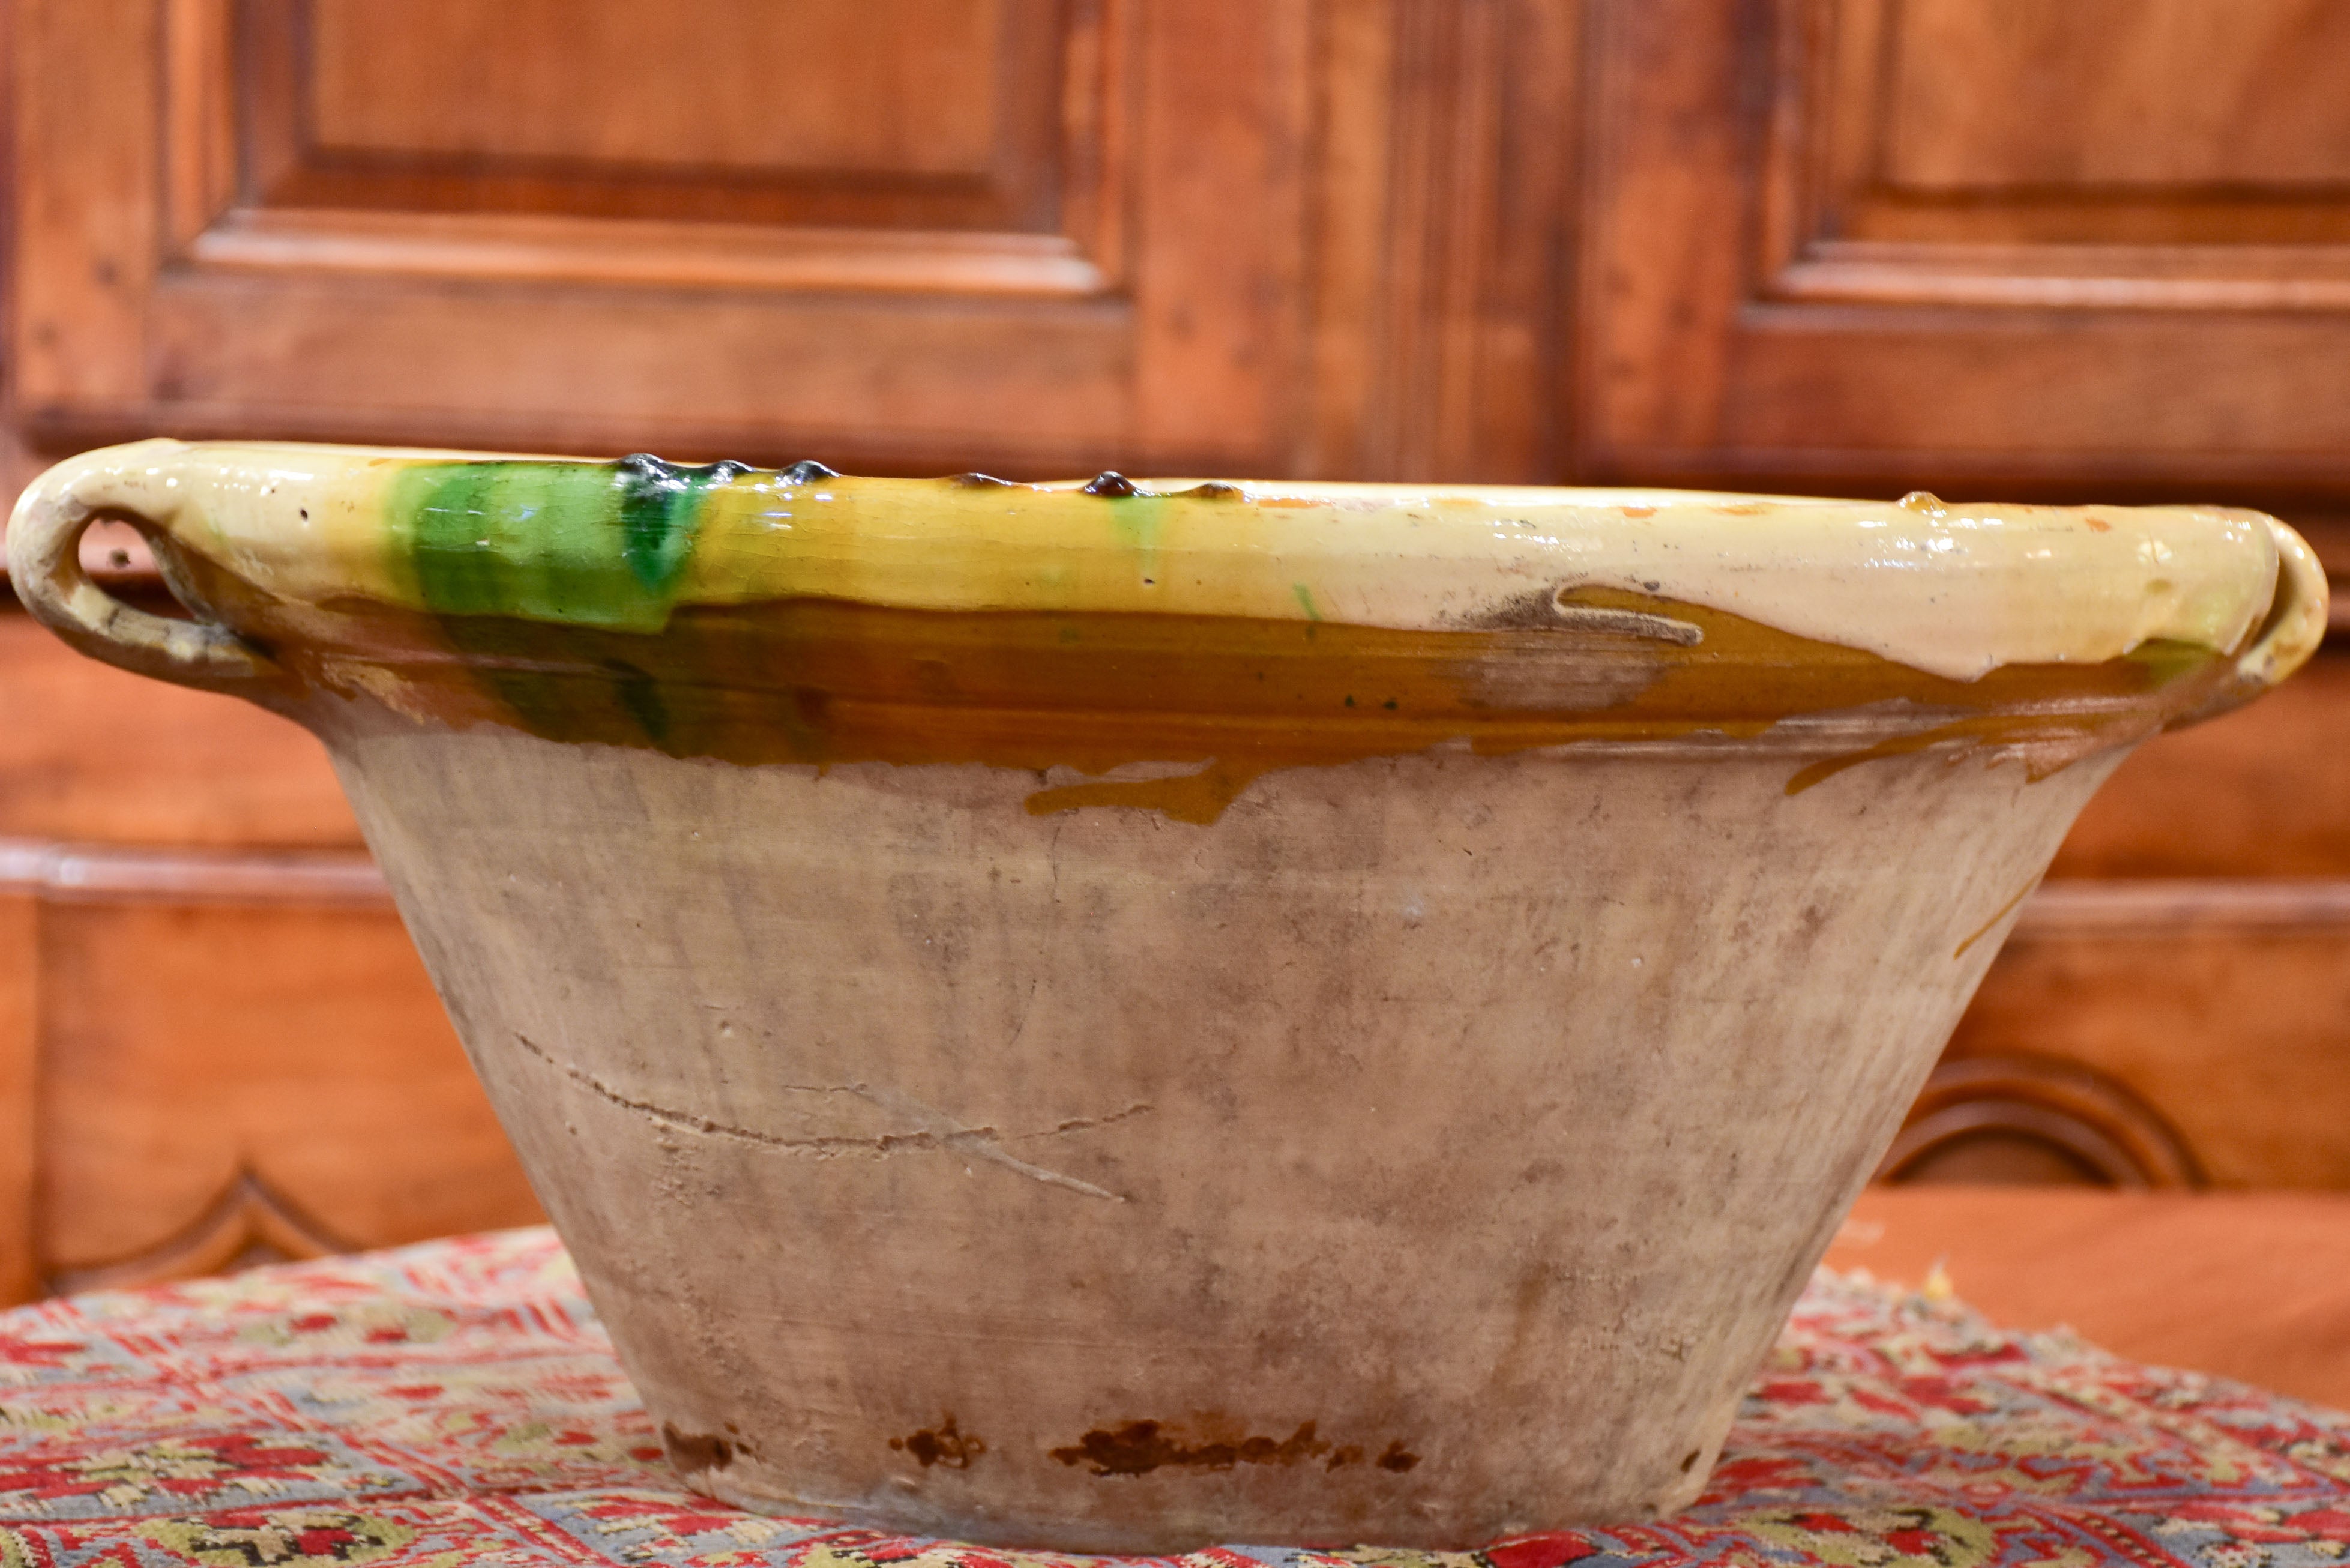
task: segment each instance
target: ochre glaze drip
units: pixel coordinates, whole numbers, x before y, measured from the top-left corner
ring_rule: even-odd
[[[184,573],[209,605],[313,688],[452,725],[505,724],[553,741],[598,742],[743,763],[979,763],[1046,774],[1027,802],[1031,813],[1123,806],[1208,824],[1267,770],[1408,754],[1453,743],[1487,755],[1582,742],[1640,742],[1710,734],[1752,738],[1788,720],[1838,713],[1861,715],[1867,743],[1808,762],[1791,752],[1791,794],[1859,762],[1952,741],[2013,751],[2037,773],[2205,708],[2233,677],[2226,657],[2170,644],[2097,665],[2012,666],[1963,683],[1771,629],[1701,607],[1595,591],[1575,601],[1699,627],[1693,644],[1640,634],[1637,616],[1566,619],[1555,628],[1427,632],[1302,621],[1170,616],[906,610],[820,599],[679,609],[658,635],[497,616],[420,614],[359,599],[290,607],[191,556]],[[1143,766],[1152,777],[1105,777]]]
[[[850,479],[810,462],[772,473],[725,462],[687,469],[643,454],[616,463],[159,441],[86,455],[42,478],[36,500],[136,514],[197,607],[271,656],[303,690],[380,701],[415,719],[746,763],[980,764],[1040,774],[1027,810],[1141,809],[1208,824],[1267,772],[1461,747],[1477,753],[1780,733],[1792,796],[1872,759],[1950,744],[2018,757],[2033,774],[2242,700],[2306,656],[2323,605],[2305,591],[2272,613],[2289,533],[2256,514],[2213,509],[2074,509],[1809,502],[1681,493],[1137,482],[1109,472],[1083,485]],[[2268,618],[2292,633],[2251,648]]]

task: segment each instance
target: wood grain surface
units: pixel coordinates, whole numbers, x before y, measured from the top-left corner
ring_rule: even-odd
[[[239,701],[148,680],[77,656],[21,611],[10,592],[0,605],[0,691],[6,721],[0,723],[0,837],[111,844],[240,846],[259,849],[359,846],[359,833],[322,748],[296,725]]]
[[[1596,0],[1588,82],[1594,130],[1580,272],[1586,348],[1578,442],[1584,471],[1633,476],[1775,474],[1805,487],[1877,483],[1931,487],[2217,486],[2237,494],[2339,493],[2350,479],[2350,206],[2334,175],[2347,150],[2336,80],[2350,41],[2334,8],[2301,0],[2106,0],[2065,6],[1810,0],[1744,8],[1701,0]]]
[[[313,0],[301,86],[315,141],[323,151],[543,160],[642,168],[986,176],[995,150],[1000,97],[1029,85],[1002,81],[1006,14],[1020,9],[1023,36],[1053,18],[995,0],[804,0],[782,8],[762,0],[670,0],[657,8],[625,0],[511,0],[487,8],[471,0]],[[452,58],[474,61],[491,74],[452,81]]]
[[[2072,0],[2054,7],[2032,0],[1904,0],[1888,64],[1884,154],[1886,181],[1894,186],[1937,191],[2140,187],[2168,189],[2327,187],[2350,180],[2350,99],[2339,91],[2338,64],[2350,51],[2350,13],[2328,0]],[[2002,90],[1982,90],[1987,77]]]
[[[389,905],[201,898],[163,889],[93,900],[57,896],[41,909],[45,1036],[36,1107],[41,1127],[39,1252],[53,1280],[182,1250],[226,1193],[255,1183],[282,1209],[307,1217],[320,1251],[378,1245],[535,1219],[531,1196],[393,909]]]

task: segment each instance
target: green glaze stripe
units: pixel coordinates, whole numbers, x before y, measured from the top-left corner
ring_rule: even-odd
[[[698,534],[703,497],[747,470],[730,462],[687,469],[639,455],[617,463],[512,462],[418,464],[399,473],[388,510],[396,550],[406,553],[426,607],[442,616],[495,615],[637,631],[656,631],[667,623]]]

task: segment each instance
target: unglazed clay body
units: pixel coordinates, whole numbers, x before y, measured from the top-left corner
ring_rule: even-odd
[[[994,1542],[1152,1552],[1223,1540],[1469,1547],[1516,1531],[1665,1513],[1700,1490],[1742,1387],[2079,806],[2137,739],[2246,699],[2305,659],[2324,621],[2324,582],[2292,534],[2253,514],[1872,505],[1658,494],[1108,483],[1058,488],[153,442],[77,461],[29,492],[11,532],[11,569],[36,613],[100,658],[265,701],[323,736],[468,1048],[681,1472],[722,1499]],[[172,627],[108,601],[72,566],[73,537],[104,512],[139,519],[200,622]]]

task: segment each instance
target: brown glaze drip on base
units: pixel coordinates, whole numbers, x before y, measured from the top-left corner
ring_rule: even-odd
[[[1159,1421],[1146,1418],[1088,1430],[1077,1443],[1050,1449],[1050,1457],[1067,1467],[1086,1467],[1096,1477],[1133,1477],[1169,1468],[1190,1470],[1223,1471],[1243,1465],[1292,1467],[1312,1459],[1330,1472],[1363,1461],[1366,1450],[1358,1444],[1335,1444],[1317,1436],[1317,1422],[1305,1420],[1286,1438],[1218,1433],[1196,1438]],[[1394,1474],[1405,1473],[1420,1463],[1420,1456],[1407,1449],[1400,1439],[1394,1439],[1370,1462]],[[1231,1423],[1211,1417],[1209,1422],[1221,1429]]]
[[[987,1453],[987,1443],[975,1434],[962,1433],[952,1412],[946,1412],[937,1428],[920,1429],[908,1436],[890,1438],[888,1444],[890,1449],[909,1454],[925,1469],[940,1464],[954,1469],[967,1469],[974,1460]]]

